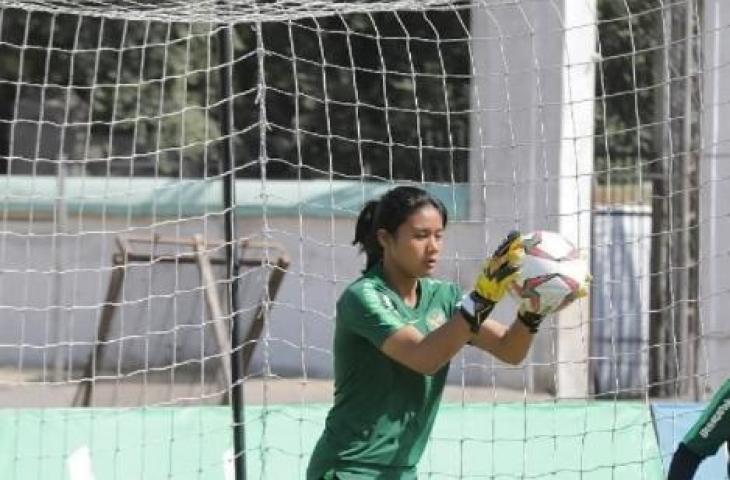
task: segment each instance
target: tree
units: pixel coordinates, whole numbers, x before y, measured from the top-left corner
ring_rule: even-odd
[[[697,308],[698,290],[697,272],[698,246],[697,209],[699,125],[697,120],[699,108],[699,87],[691,72],[699,72],[695,40],[701,15],[689,8],[699,2],[674,3],[657,0],[599,0],[599,47],[602,58],[597,78],[596,141],[596,166],[599,183],[626,183],[641,188],[640,181],[651,182],[652,192],[650,200],[652,215],[651,250],[650,380],[651,394],[672,395],[688,393],[690,385],[687,379],[696,379],[696,341],[700,333]]]
[[[469,104],[468,10],[358,14],[264,23],[260,26],[242,23],[235,27],[233,104],[235,115],[236,162],[241,176],[261,176],[260,128],[266,128],[266,175],[270,178],[395,178],[434,181],[465,181],[467,175]],[[220,94],[216,26],[122,20],[6,9],[3,16],[3,42],[0,46],[0,82],[14,94],[43,90],[44,101],[63,104],[70,115],[66,156],[87,160],[86,169],[91,174],[200,176],[217,172]],[[264,101],[264,119],[258,101]]]
[[[652,166],[660,155],[660,146],[656,139],[659,134],[657,124],[659,99],[662,87],[661,64],[664,45],[662,29],[664,11],[660,0],[598,0],[598,48],[601,58],[596,77],[596,118],[595,165],[599,183],[605,183],[610,179],[612,183],[635,183],[641,173],[647,178]]]

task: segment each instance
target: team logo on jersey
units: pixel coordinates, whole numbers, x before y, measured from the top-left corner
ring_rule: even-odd
[[[382,308],[387,311],[397,313],[397,310],[391,298],[386,295],[386,293],[378,291],[371,287],[366,287],[363,291],[365,300],[373,307]]]
[[[394,311],[396,310],[395,306],[390,298],[384,293],[380,293],[380,299],[385,309],[389,310]]]
[[[434,310],[429,313],[426,320],[427,326],[428,324],[429,331],[433,331],[442,325],[446,322],[446,318],[444,312],[440,310]]]
[[[702,438],[707,439],[717,425],[725,414],[730,408],[730,399],[723,402],[711,417],[708,423],[701,429],[699,433]]]

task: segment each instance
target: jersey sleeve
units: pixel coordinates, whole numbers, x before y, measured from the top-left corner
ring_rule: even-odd
[[[458,284],[454,283],[449,283],[447,293],[447,303],[445,306],[445,310],[448,318],[450,319],[455,315],[458,310],[458,305],[463,295],[461,288]]]
[[[717,391],[697,421],[684,437],[683,442],[688,448],[703,458],[714,454],[723,443],[730,441],[730,378]]]
[[[407,324],[405,320],[396,309],[391,299],[384,293],[380,291],[373,285],[366,284],[355,290],[345,291],[337,304],[337,322],[338,328],[344,328],[355,334],[363,337],[379,348],[388,337]]]

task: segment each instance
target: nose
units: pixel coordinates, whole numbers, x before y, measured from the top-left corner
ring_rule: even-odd
[[[428,247],[430,252],[434,252],[437,253],[440,251],[441,247],[441,239],[437,237],[432,235],[428,243]]]

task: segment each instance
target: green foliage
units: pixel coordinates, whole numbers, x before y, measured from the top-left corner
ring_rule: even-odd
[[[258,42],[256,25],[240,24],[234,30],[233,88],[235,159],[242,176],[259,176],[265,171],[268,178],[341,178],[366,176],[434,181],[465,181],[467,173],[469,108],[468,10],[437,12],[389,12],[317,18],[262,24]],[[68,157],[93,159],[86,165],[89,173],[131,175],[199,175],[217,173],[221,138],[220,117],[221,89],[216,26],[128,21],[4,9],[0,50],[0,81],[10,97],[37,98],[43,105],[61,104],[70,117]],[[262,101],[267,122],[262,127]],[[260,128],[266,128],[264,145]]]
[[[333,176],[337,178],[368,176],[379,178],[403,178],[432,181],[465,181],[467,169],[470,58],[468,54],[466,12],[447,12],[387,12],[301,20],[285,23],[272,23],[263,25],[263,44],[267,53],[264,60],[268,121],[271,128],[268,135],[267,150],[272,161],[267,167],[267,174],[308,178]]]
[[[599,0],[598,48],[602,58],[596,73],[596,117],[595,166],[599,182],[604,183],[610,177],[612,182],[625,183],[635,183],[640,172],[646,174],[659,156],[657,141],[661,90],[663,86],[661,72],[663,65],[663,33],[662,28],[663,2],[659,0]]]
[[[161,175],[179,174],[183,172],[202,173],[203,151],[207,144],[220,137],[220,129],[211,105],[220,95],[214,70],[216,50],[212,27],[204,25],[168,24],[133,22],[66,15],[53,15],[9,9],[3,12],[0,82],[15,85],[13,96],[36,98],[43,108],[54,103],[63,105],[70,124],[69,129],[84,132],[74,137],[78,142],[67,146],[67,154],[73,158],[93,157],[96,150],[101,161],[88,163],[89,173],[113,173],[136,174],[134,164],[154,162],[153,171]]]

